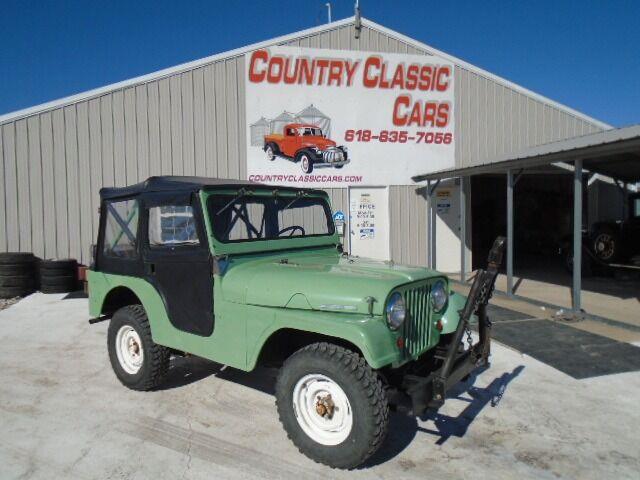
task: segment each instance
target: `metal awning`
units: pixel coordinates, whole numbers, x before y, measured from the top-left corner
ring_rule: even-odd
[[[442,179],[460,178],[460,220],[461,256],[461,280],[465,281],[466,267],[465,257],[466,219],[465,209],[467,190],[465,179],[473,175],[486,174],[506,174],[507,188],[507,256],[506,260],[507,282],[507,295],[513,295],[514,207],[514,189],[523,171],[541,169],[551,166],[565,166],[569,163],[573,165],[573,274],[572,309],[575,315],[581,315],[582,236],[583,170],[604,175],[624,184],[640,182],[640,125],[614,129],[541,145],[513,154],[509,154],[494,158],[476,166],[449,169],[412,177],[415,182],[427,181],[428,237],[428,263],[430,267],[435,268],[435,217],[432,205],[432,195]]]
[[[489,173],[505,173],[510,169],[523,169],[542,166],[562,162],[572,162],[580,158],[583,162],[583,168],[595,173],[599,173],[623,182],[630,183],[640,182],[640,124],[628,127],[619,128],[549,143],[530,148],[517,153],[507,154],[490,159],[480,165],[468,167],[448,169],[412,177],[415,182],[468,176]]]

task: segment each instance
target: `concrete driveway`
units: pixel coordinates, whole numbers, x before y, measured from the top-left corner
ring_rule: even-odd
[[[461,387],[458,397],[451,399],[437,415],[417,420],[393,414],[386,446],[365,468],[351,472],[331,470],[306,459],[288,441],[277,419],[272,392],[273,373],[262,370],[247,374],[194,358],[175,360],[166,389],[148,393],[131,392],[120,385],[110,368],[106,350],[107,321],[89,326],[86,299],[62,299],[61,295],[34,294],[0,313],[0,428],[0,479],[36,479],[71,478],[85,479],[272,478],[368,478],[411,479],[416,478],[565,479],[639,478],[640,371],[577,380],[514,350],[494,343],[492,367]]]

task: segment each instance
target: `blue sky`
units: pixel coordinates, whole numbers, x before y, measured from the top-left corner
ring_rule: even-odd
[[[222,1],[114,0],[105,2],[73,0],[3,0],[0,18],[0,114],[23,108],[234,48],[318,25],[326,21],[325,1],[309,0]],[[454,1],[446,2],[361,0],[363,16],[414,38],[615,126],[640,123],[640,1],[625,0]],[[337,0],[332,2],[334,19],[344,18],[353,14],[353,1]]]

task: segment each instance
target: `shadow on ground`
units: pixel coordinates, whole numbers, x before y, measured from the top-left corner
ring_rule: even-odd
[[[524,366],[520,365],[510,372],[506,372],[492,381],[488,386],[483,388],[474,386],[478,374],[482,373],[482,370],[472,374],[468,380],[459,384],[447,394],[447,398],[460,400],[469,403],[459,415],[454,417],[437,412],[431,412],[419,417],[421,421],[432,421],[435,429],[425,428],[419,425],[416,417],[395,413],[391,415],[388,437],[381,449],[363,466],[366,468],[387,462],[401,453],[413,440],[418,433],[424,433],[435,437],[437,446],[442,444],[452,437],[464,437],[470,426],[486,406],[497,407],[506,391],[507,385],[517,377],[524,370]],[[464,397],[465,392],[470,398]]]
[[[245,372],[228,367],[224,365],[195,356],[176,356],[171,359],[169,371],[166,381],[157,390],[167,390],[183,387],[211,376],[230,381],[272,395],[276,394],[274,389],[277,370],[260,367],[251,372]]]
[[[391,460],[403,451],[413,440],[418,432],[424,433],[435,437],[437,446],[442,444],[452,437],[464,437],[470,426],[486,406],[497,407],[505,392],[507,387],[525,368],[521,365],[510,372],[506,372],[496,378],[486,387],[473,386],[482,370],[471,375],[467,381],[459,384],[449,392],[448,397],[469,403],[460,414],[454,417],[436,412],[431,412],[419,418],[423,421],[432,421],[434,428],[426,428],[419,425],[416,417],[393,412],[391,414],[388,437],[381,448],[362,468],[368,468]],[[277,373],[277,369],[259,368],[251,372],[243,372],[197,357],[173,357],[167,380],[159,390],[179,388],[212,376],[239,384],[271,395],[275,394],[274,386]]]

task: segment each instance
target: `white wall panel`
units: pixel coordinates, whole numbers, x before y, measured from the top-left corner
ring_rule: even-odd
[[[44,251],[35,253],[46,258],[55,258],[57,254],[56,207],[54,162],[53,125],[52,118],[52,114],[48,112],[40,115],[40,140],[42,159],[42,168],[43,208],[43,218],[45,238]]]
[[[16,122],[16,159],[17,179],[19,235],[19,250],[32,251],[31,232],[31,219],[29,173],[29,153],[27,127],[27,119],[22,119]]]

